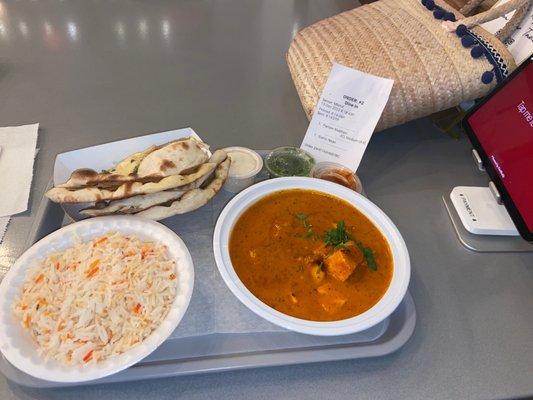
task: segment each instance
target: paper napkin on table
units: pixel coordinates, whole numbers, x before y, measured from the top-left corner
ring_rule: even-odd
[[[36,147],[38,128],[39,124],[32,124],[15,127],[8,127],[0,128],[0,145],[2,149],[0,155],[0,179],[2,190],[2,196],[0,196],[0,217],[13,215],[27,210],[29,196],[33,173],[33,169]]]
[[[6,127],[0,128],[0,181],[2,189],[2,194],[0,197],[0,242],[9,221],[9,216],[22,212],[27,210],[30,191],[33,173],[33,167],[36,150],[37,137],[39,124],[32,124],[14,127]]]

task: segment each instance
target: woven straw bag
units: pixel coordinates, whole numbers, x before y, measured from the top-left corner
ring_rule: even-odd
[[[387,104],[376,129],[381,130],[455,106],[463,101],[476,99],[484,95],[516,68],[515,61],[502,42],[517,26],[525,14],[531,0],[511,0],[505,4],[473,16],[465,17],[484,0],[471,0],[459,11],[455,10],[442,0],[380,0],[320,21],[300,31],[291,44],[287,54],[287,63],[307,117],[311,117],[334,62],[395,81]],[[506,14],[513,10],[517,10],[502,30],[493,35],[478,25]]]

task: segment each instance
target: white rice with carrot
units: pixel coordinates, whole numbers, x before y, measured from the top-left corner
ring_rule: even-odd
[[[109,233],[87,242],[79,242],[74,246],[63,251],[51,254],[30,268],[20,295],[13,307],[15,315],[37,344],[39,353],[47,359],[54,359],[70,365],[94,363],[122,353],[139,344],[155,330],[166,316],[176,296],[177,279],[175,262],[169,259],[166,246],[160,243],[144,242],[135,237],[116,233]]]

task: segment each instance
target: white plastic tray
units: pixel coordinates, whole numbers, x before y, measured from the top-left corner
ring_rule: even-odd
[[[416,310],[409,291],[401,304],[385,321],[365,331],[356,334],[334,337],[317,337],[279,330],[242,333],[237,329],[179,338],[170,338],[149,356],[137,364],[117,374],[83,384],[119,382],[250,368],[373,357],[389,354],[403,346],[413,333],[416,322]],[[218,214],[233,195],[222,190],[212,202],[191,214],[162,221],[167,226],[178,233],[188,246],[195,263],[195,286],[202,281],[202,269],[197,266],[205,263],[204,270],[216,269],[212,249],[212,233]],[[36,215],[34,224],[28,239],[27,247],[70,221],[60,206],[43,198]],[[20,385],[40,388],[77,385],[48,382],[34,378],[16,369],[4,359],[0,357],[0,371],[8,379]],[[184,318],[179,328],[186,328],[192,319]],[[195,313],[194,293],[188,313]],[[235,307],[238,302],[222,305],[226,307]],[[202,217],[202,223],[191,224]],[[258,179],[265,179],[264,171]],[[222,277],[215,275],[222,285]],[[245,308],[237,312],[251,312]]]

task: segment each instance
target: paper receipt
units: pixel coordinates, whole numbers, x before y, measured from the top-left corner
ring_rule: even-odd
[[[317,162],[328,161],[336,162],[356,171],[360,163],[368,143],[377,124],[389,97],[394,81],[372,75],[338,64],[334,64],[319,100],[303,141],[301,148],[312,154]]]

